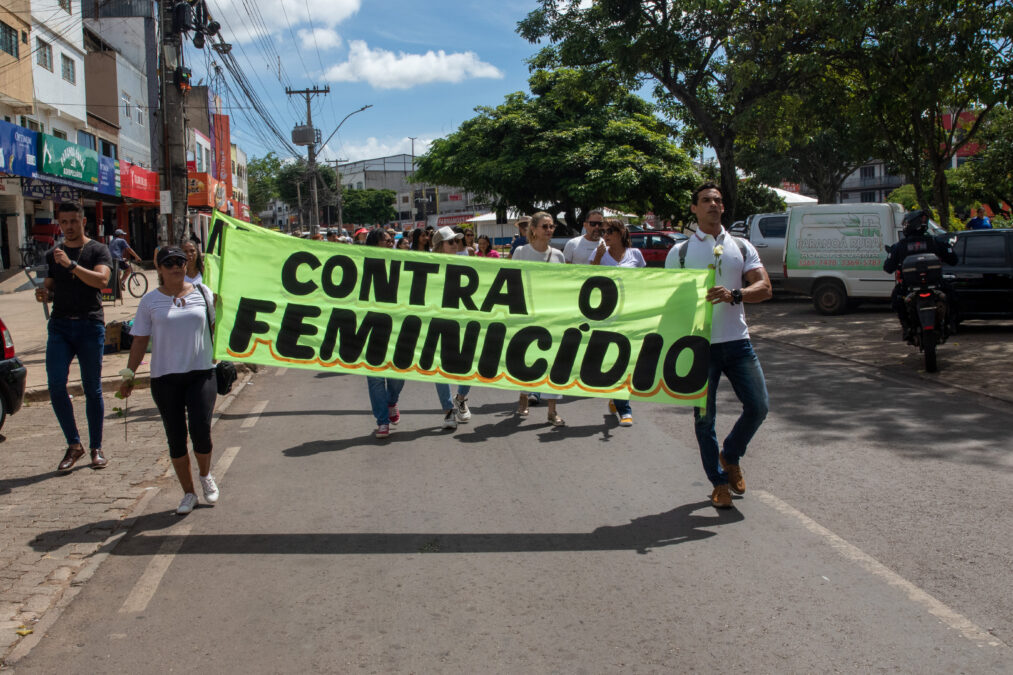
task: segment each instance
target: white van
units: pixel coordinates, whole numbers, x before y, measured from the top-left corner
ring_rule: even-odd
[[[895,282],[894,277],[882,270],[886,255],[885,247],[896,243],[902,234],[904,208],[895,203],[856,203],[791,206],[788,210],[788,221],[784,258],[784,289],[810,295],[816,310],[825,315],[840,314],[864,298],[890,298]]]

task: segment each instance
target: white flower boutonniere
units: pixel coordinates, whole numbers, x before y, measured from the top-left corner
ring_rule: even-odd
[[[717,267],[719,275],[721,271],[721,257],[723,254],[723,246],[720,244],[716,244],[713,249],[713,253],[715,260],[715,264],[710,267]]]

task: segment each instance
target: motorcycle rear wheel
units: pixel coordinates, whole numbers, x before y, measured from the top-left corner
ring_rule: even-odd
[[[924,352],[924,359],[926,372],[933,373],[938,372],[937,355],[936,351],[937,337],[935,331],[923,331],[922,336],[922,348]]]

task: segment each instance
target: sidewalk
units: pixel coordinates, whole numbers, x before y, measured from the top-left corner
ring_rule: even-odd
[[[42,305],[36,301],[32,287],[23,272],[0,283],[0,316],[11,333],[17,356],[27,368],[26,402],[48,401],[48,391],[45,364],[45,354],[47,338],[47,323]],[[117,389],[121,379],[118,372],[127,365],[128,350],[104,355],[102,369],[104,391],[111,392]],[[134,317],[139,300],[124,292],[124,298],[113,303],[104,303],[105,322],[130,320]],[[82,395],[80,372],[75,360],[70,366],[68,388],[72,395]],[[137,385],[146,388],[151,379],[146,358],[137,370]],[[151,290],[157,285],[154,272],[149,270],[145,273]]]

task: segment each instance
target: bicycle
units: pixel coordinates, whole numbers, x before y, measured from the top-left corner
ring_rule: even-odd
[[[128,291],[134,298],[141,298],[146,294],[148,289],[148,281],[145,275],[142,271],[138,271],[130,261],[126,261],[126,266],[130,269],[130,273],[127,278],[125,284]]]
[[[21,265],[23,268],[34,267],[44,262],[44,253],[40,251],[39,244],[34,241],[24,243],[18,248],[21,258]]]

